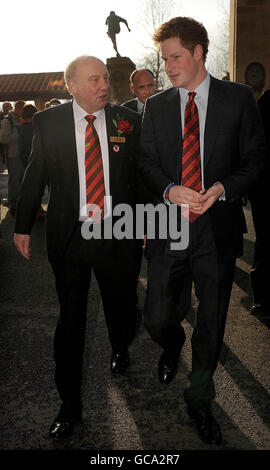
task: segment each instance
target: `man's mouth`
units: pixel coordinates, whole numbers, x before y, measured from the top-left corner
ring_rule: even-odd
[[[106,99],[110,96],[109,95],[107,92],[106,94],[101,95],[100,94],[99,99]]]
[[[169,77],[170,80],[174,80],[181,74],[170,74]]]

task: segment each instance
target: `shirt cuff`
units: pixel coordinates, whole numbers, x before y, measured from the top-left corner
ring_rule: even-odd
[[[220,201],[224,201],[224,202],[226,201],[226,197],[225,190],[224,191],[221,195],[218,200]],[[214,184],[214,185],[221,184],[223,183],[217,182],[215,183]]]
[[[163,195],[163,199],[166,205],[167,203],[167,205],[171,204],[171,203],[168,197],[169,193],[169,192],[171,188],[172,187],[176,185],[175,183],[170,183],[165,189]]]

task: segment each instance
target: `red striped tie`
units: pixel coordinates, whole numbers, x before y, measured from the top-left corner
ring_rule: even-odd
[[[182,185],[187,186],[199,192],[202,188],[200,152],[200,145],[199,122],[198,110],[194,100],[196,92],[189,92],[189,98],[185,110],[185,121],[183,142],[182,161]],[[195,221],[200,216],[187,209],[183,215],[188,216],[191,223]]]
[[[101,218],[103,218],[105,213],[105,191],[103,167],[99,138],[93,123],[96,117],[92,115],[88,115],[84,118],[87,120],[88,124],[85,131],[85,163],[86,185],[86,200],[87,206],[90,204],[95,204],[100,208],[101,214]],[[89,212],[89,217],[92,217],[98,212],[98,208]],[[98,214],[95,221],[99,221]]]

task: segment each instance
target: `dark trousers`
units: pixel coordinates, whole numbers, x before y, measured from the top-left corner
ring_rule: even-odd
[[[204,403],[209,402],[215,395],[213,376],[218,360],[222,344],[228,307],[233,279],[235,257],[221,256],[217,252],[209,216],[205,214],[197,219],[190,227],[190,240],[188,249],[176,252],[170,252],[167,246],[162,254],[152,254],[148,261],[148,282],[144,316],[145,325],[153,340],[159,344],[162,348],[172,352],[180,352],[185,339],[185,334],[181,322],[186,316],[190,302],[191,288],[191,277],[194,283],[196,296],[198,300],[196,323],[192,337],[192,371],[190,375],[190,386],[185,392],[185,398],[192,406],[197,407]]]
[[[142,264],[143,250],[143,240],[136,240],[134,241],[135,257],[134,255],[135,261],[134,278],[136,293],[136,301],[137,307],[139,302],[137,291],[138,283],[138,281],[141,269]]]
[[[82,373],[83,356],[85,337],[88,294],[92,271],[95,275],[100,289],[109,338],[113,350],[120,351],[126,350],[133,338],[135,332],[136,318],[136,294],[134,287],[132,265],[133,256],[132,245],[126,246],[123,254],[123,241],[113,240],[84,240],[81,236],[81,226],[79,223],[75,229],[63,258],[56,272],[56,288],[60,305],[60,315],[54,338],[54,350],[56,367],[55,378],[60,397],[64,401],[76,401],[80,400]]]

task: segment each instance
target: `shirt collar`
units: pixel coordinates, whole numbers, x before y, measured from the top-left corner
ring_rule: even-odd
[[[206,78],[202,81],[194,91],[195,91],[197,95],[195,98],[195,99],[201,97],[207,99],[208,97],[209,90],[210,84],[210,76],[208,72],[207,73]],[[179,88],[180,96],[182,101],[184,102],[187,100],[188,94],[190,90],[188,90],[184,88]]]
[[[137,108],[138,112],[141,112],[144,106],[144,105],[137,97]]]
[[[86,112],[77,102],[75,98],[73,98],[73,104],[74,118],[76,122],[83,120],[89,113]],[[104,108],[100,110],[93,113],[91,114],[94,115],[98,119],[102,117],[105,111],[104,112]]]

